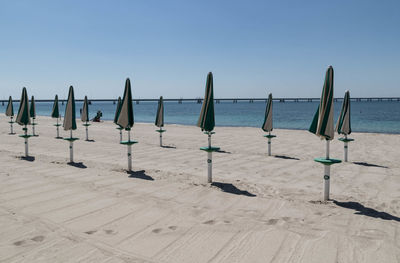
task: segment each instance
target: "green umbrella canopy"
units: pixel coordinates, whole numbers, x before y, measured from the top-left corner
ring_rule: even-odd
[[[84,101],[83,108],[82,112],[81,117],[82,122],[87,122],[89,121],[89,117],[88,104],[87,96],[85,96]]]
[[[120,113],[118,117],[117,124],[121,126],[122,128],[127,129],[132,128],[134,124],[134,120],[133,111],[132,101],[131,84],[129,78],[127,78],[126,81],[125,85],[125,89],[123,99],[121,105],[121,109]]]
[[[309,131],[317,135],[322,139],[331,140],[334,138],[333,115],[333,94],[334,72],[332,66],[329,66],[326,72],[325,80],[320,101],[320,103],[312,121]]]
[[[6,116],[13,117],[14,115],[13,105],[12,98],[10,95],[9,98],[8,104],[6,110]]]
[[[59,95],[55,95],[55,97],[52,111],[51,116],[53,118],[59,118],[60,115],[59,114],[58,96]]]
[[[272,93],[270,93],[268,97],[268,100],[265,113],[265,117],[264,122],[262,127],[263,131],[267,132],[271,132],[273,130],[273,126],[272,105]]]
[[[197,125],[199,127],[203,130],[210,132],[214,129],[215,125],[214,109],[213,88],[213,77],[212,72],[209,72],[207,78],[205,91],[205,95],[202,106],[199,118]]]
[[[115,115],[113,123],[114,122],[116,125],[118,120],[118,119],[121,109],[122,104],[121,101],[121,97],[118,97],[118,101],[117,103]]]
[[[36,117],[36,113],[35,102],[34,97],[33,95],[31,99],[30,110],[30,117],[35,119]]]
[[[350,111],[350,92],[346,90],[343,102],[341,111],[339,117],[336,127],[336,131],[340,134],[348,135],[351,134],[351,130]]]
[[[65,110],[63,126],[64,130],[76,130],[77,126],[76,125],[76,120],[75,103],[73,87],[71,86],[70,85],[69,91],[68,98]]]
[[[18,113],[16,120],[16,122],[20,125],[26,125],[30,124],[30,120],[29,103],[27,92],[25,87],[23,87],[20,103]]]
[[[164,110],[163,97],[161,96],[159,100],[158,105],[156,117],[155,124],[158,127],[163,127],[164,125]]]

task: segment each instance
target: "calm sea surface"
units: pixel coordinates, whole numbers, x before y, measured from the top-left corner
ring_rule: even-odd
[[[359,132],[392,133],[400,134],[400,102],[379,101],[375,102],[351,102],[351,111],[352,131]],[[215,112],[216,126],[238,126],[259,127],[263,124],[266,102],[257,102],[251,103],[242,101],[237,103],[223,102],[215,105]],[[273,107],[273,114],[274,128],[295,129],[308,129],[318,105],[318,102],[274,102]],[[172,124],[195,125],[202,105],[194,102],[183,102],[181,105],[176,102],[164,102],[165,114],[165,124]],[[140,102],[140,104],[133,104],[135,121],[139,122],[154,123],[157,105],[156,102]],[[102,111],[104,120],[112,120],[114,116],[116,105],[111,102],[93,102],[89,106],[90,118],[93,118],[98,110]],[[50,116],[52,108],[52,103],[46,103],[42,102],[36,104],[37,115]],[[341,107],[341,102],[336,102],[334,106],[336,123]],[[76,106],[77,116],[79,116],[79,109],[83,107],[81,102],[77,102]],[[65,106],[60,103],[60,113],[64,115]],[[6,106],[6,102],[5,105],[0,105],[0,112],[5,112]],[[14,103],[14,110],[16,115],[18,108],[18,103]]]

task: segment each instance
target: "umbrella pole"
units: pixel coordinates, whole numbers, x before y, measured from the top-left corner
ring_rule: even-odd
[[[268,137],[268,155],[271,156],[271,137]],[[269,135],[272,135],[270,133],[269,131]]]
[[[132,170],[132,163],[131,148],[131,144],[128,144],[128,155],[127,153],[128,157],[128,172],[131,172]],[[130,142],[130,128],[128,131],[128,142]]]
[[[32,118],[32,135],[35,136],[36,136],[35,133],[35,123],[34,122],[35,118]]]
[[[13,129],[13,116],[10,117],[11,121],[10,119],[10,125],[11,133],[9,134],[14,134]]]
[[[344,161],[347,162],[348,162],[348,148],[347,135],[345,135],[344,148]]]
[[[56,126],[57,130],[57,138],[59,138],[59,125],[58,118],[56,118],[57,124]]]
[[[28,157],[28,142],[27,129],[27,125],[25,125],[24,133],[25,137],[25,157]]]
[[[120,142],[122,142],[122,129],[120,129]]]
[[[324,201],[328,201],[329,200],[330,184],[330,165],[324,165]],[[326,140],[326,159],[329,159],[329,151],[330,141],[328,140]]]
[[[160,127],[160,147],[162,147],[162,127]]]
[[[212,183],[212,159],[211,142],[211,132],[208,132],[208,148],[210,148],[210,151],[208,151],[208,157],[207,161],[208,165],[208,183]]]
[[[86,140],[86,141],[90,140],[88,138],[88,125],[87,124],[88,124],[86,120]]]
[[[70,143],[70,147],[69,145],[70,151],[70,163],[73,163],[73,147],[72,134],[72,130],[70,130],[70,139],[71,137]]]

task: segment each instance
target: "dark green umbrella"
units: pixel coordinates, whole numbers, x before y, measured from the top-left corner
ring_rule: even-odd
[[[156,116],[155,125],[161,129],[156,130],[160,135],[160,147],[162,147],[162,133],[167,131],[162,129],[162,128],[164,125],[164,107],[163,98],[161,95],[158,104],[158,106]]]
[[[221,149],[218,147],[211,147],[211,135],[215,132],[212,132],[215,126],[214,108],[213,89],[213,76],[211,72],[209,72],[207,78],[205,90],[205,95],[202,106],[199,119],[197,125],[203,131],[208,135],[208,147],[202,147],[199,149],[206,151],[208,154],[207,165],[208,163],[208,182],[212,184],[212,152]]]
[[[277,136],[273,135],[271,135],[271,131],[273,130],[273,123],[272,104],[273,100],[272,97],[272,93],[270,93],[268,97],[268,100],[266,108],[264,122],[262,126],[262,130],[266,132],[268,132],[268,134],[263,136],[268,138],[268,155],[271,156],[271,139]]]
[[[89,141],[88,136],[88,126],[90,126],[89,121],[89,116],[88,101],[87,96],[85,96],[83,106],[81,117],[82,122],[86,122],[82,125],[86,127],[86,141]]]
[[[126,141],[121,141],[120,143],[128,146],[128,172],[132,172],[132,159],[131,148],[132,144],[134,144],[138,142],[136,141],[132,141],[130,137],[130,131],[134,124],[133,108],[132,103],[132,99],[131,86],[129,78],[127,78],[125,84],[125,89],[123,99],[121,105],[121,109],[118,117],[117,124],[121,127],[128,131],[128,140]]]
[[[51,116],[52,118],[56,118],[56,124],[53,125],[56,126],[57,131],[57,135],[56,137],[57,139],[61,139],[62,137],[59,136],[59,126],[61,126],[58,121],[60,117],[59,110],[58,95],[55,95],[54,103],[53,106]]]
[[[122,103],[121,101],[121,97],[118,97],[118,100],[115,113],[114,120],[113,122],[116,124],[117,124],[118,119],[121,109]],[[120,142],[122,142],[122,131],[123,129],[119,124],[117,128],[119,130],[120,136]]]
[[[35,133],[35,125],[37,125],[37,123],[35,123],[36,116],[36,112],[35,101],[34,96],[31,97],[30,110],[30,116],[32,119],[32,124],[31,122],[32,128],[32,135],[34,136],[38,136]]]
[[[203,130],[202,131],[210,132],[214,129],[215,125],[214,109],[213,88],[213,76],[211,72],[209,72],[207,78],[205,92],[205,94],[202,106],[199,119],[197,125],[199,127]]]
[[[73,138],[73,130],[77,130],[76,121],[76,115],[75,106],[74,91],[72,86],[70,86],[69,91],[67,103],[65,110],[64,118],[63,127],[65,131],[70,131],[70,137],[68,138],[64,138],[64,140],[66,140],[70,142],[70,147],[69,145],[70,151],[70,163],[74,163],[73,158],[73,142],[79,138]]]
[[[10,118],[10,122],[9,120],[10,126],[10,134],[15,134],[13,130],[13,125],[14,121],[13,120],[14,114],[12,98],[10,95],[9,98],[8,104],[6,110],[6,116],[9,116]]]
[[[315,158],[314,161],[324,164],[325,168],[324,180],[325,184],[324,197],[324,201],[329,200],[330,174],[330,165],[335,163],[339,163],[342,161],[335,159],[331,159],[329,155],[329,142],[334,138],[333,115],[333,104],[334,72],[332,66],[328,66],[330,67],[327,69],[323,88],[319,105],[316,113],[314,117],[311,125],[309,131],[315,134],[322,139],[326,140],[326,158]]]
[[[19,136],[25,139],[25,157],[28,157],[28,138],[32,136],[27,134],[28,128],[26,126],[30,124],[30,120],[29,103],[27,92],[25,86],[22,91],[22,93],[19,108],[17,117],[16,121],[18,124],[23,126],[24,134]]]
[[[125,89],[123,99],[121,105],[121,109],[118,117],[117,124],[121,126],[123,128],[128,130],[129,129],[133,127],[134,123],[134,119],[132,101],[131,84],[129,78],[127,78],[126,81],[125,85]]]
[[[344,137],[343,138],[339,138],[339,140],[344,142],[344,159],[346,163],[348,160],[348,142],[354,141],[355,140],[347,137],[351,132],[350,110],[350,92],[346,90],[345,95],[343,101],[342,107],[336,127],[336,131],[340,134],[344,135]]]

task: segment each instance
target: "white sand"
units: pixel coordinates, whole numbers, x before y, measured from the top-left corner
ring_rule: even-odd
[[[82,140],[75,142],[75,162],[83,162],[82,168],[68,166],[68,142],[55,139],[54,120],[39,116],[36,129],[39,137],[29,139],[30,154],[35,157],[34,161],[21,160],[24,150],[23,139],[15,135],[8,135],[9,125],[5,116],[0,114],[0,262],[251,262],[375,262],[400,262],[400,135],[354,133],[351,137],[356,141],[350,144],[349,155],[350,162],[333,165],[331,180],[331,198],[335,200],[326,204],[321,204],[323,187],[323,166],[312,159],[324,155],[325,143],[306,131],[273,130],[278,137],[273,140],[272,150],[273,154],[297,159],[286,159],[267,156],[267,142],[260,129],[216,127],[213,144],[225,152],[214,154],[214,181],[225,184],[226,193],[217,187],[206,184],[206,153],[198,149],[207,144],[207,137],[196,127],[167,125],[163,143],[176,148],[160,148],[155,126],[150,124],[135,124],[133,135],[140,143],[133,146],[133,169],[138,172],[130,177],[122,171],[127,167],[126,146],[119,145],[119,134],[112,122],[96,123],[90,126],[89,135],[96,142],[85,142],[85,129],[78,120],[79,129],[74,133]],[[331,157],[343,159],[343,143],[335,139],[331,144]],[[362,162],[376,166],[359,165],[351,162]],[[17,125],[14,129],[21,135],[21,128]],[[61,136],[68,136],[63,130]]]

